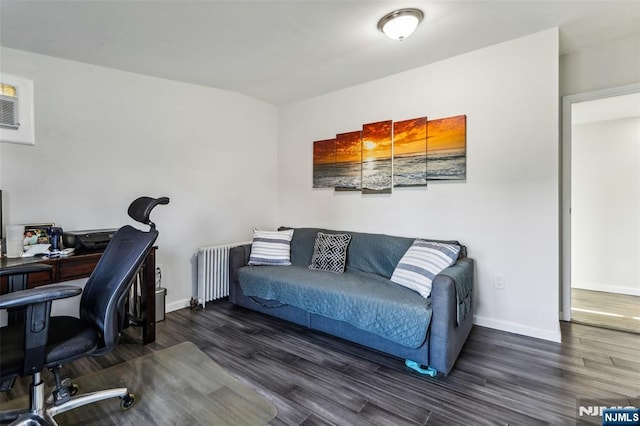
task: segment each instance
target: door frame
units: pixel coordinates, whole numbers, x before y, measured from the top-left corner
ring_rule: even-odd
[[[562,101],[562,113],[561,118],[562,122],[561,151],[561,175],[562,179],[560,191],[561,197],[561,212],[560,216],[561,226],[560,247],[561,259],[560,263],[561,267],[560,312],[560,319],[564,321],[571,321],[571,190],[572,186],[571,177],[571,154],[572,132],[572,105],[576,103],[617,96],[640,92],[640,82],[627,85],[563,96]]]

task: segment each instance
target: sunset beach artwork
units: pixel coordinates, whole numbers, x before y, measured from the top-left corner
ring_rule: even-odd
[[[393,123],[393,142],[394,146],[393,163],[393,181],[394,187],[404,187],[427,186],[427,117],[417,118]]]
[[[392,120],[365,124],[362,131],[362,192],[370,194],[375,193],[390,193],[392,186]]]
[[[360,191],[365,194],[387,194],[392,192],[392,187],[426,187],[429,181],[446,180],[466,180],[466,115],[460,115],[430,120],[426,116],[395,122],[389,120],[363,124],[362,130],[337,134],[334,139],[320,140],[313,142],[313,188],[333,188],[337,191]]]
[[[451,117],[427,121],[427,180],[466,180],[466,115],[460,115]]]
[[[362,158],[361,131],[355,131],[336,135],[336,149],[335,172],[335,191],[360,191],[362,187]]]
[[[336,149],[336,139],[330,139],[328,140],[322,140],[313,142],[313,188],[334,188],[336,185],[335,169]]]

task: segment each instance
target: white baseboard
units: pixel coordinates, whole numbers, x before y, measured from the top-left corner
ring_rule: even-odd
[[[558,323],[557,330],[553,331],[530,327],[515,323],[483,317],[475,315],[474,318],[474,324],[481,326],[508,332],[560,343],[561,341],[561,332]]]
[[[175,301],[167,304],[166,307],[166,313],[170,312],[185,308],[190,306],[190,299],[180,299],[182,300]]]
[[[595,291],[606,292],[618,294],[636,296],[640,296],[640,288],[607,285],[599,283],[587,282],[581,282],[579,283],[573,283],[572,288],[588,290]]]

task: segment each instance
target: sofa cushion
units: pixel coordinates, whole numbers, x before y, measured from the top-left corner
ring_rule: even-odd
[[[382,234],[359,233],[353,236],[352,241],[349,248],[347,268],[360,271],[375,273],[389,279],[399,261],[413,242],[413,238],[398,237]]]
[[[378,274],[386,278],[390,278],[396,265],[403,255],[413,242],[413,238],[398,237],[380,234],[374,234],[354,232],[348,232],[351,237],[347,252],[346,271],[353,270]],[[291,242],[291,261],[293,265],[302,266],[308,266],[311,262],[314,248],[315,238],[318,232],[322,232],[326,234],[343,234],[347,232],[317,228],[295,228],[295,232]],[[279,229],[291,229],[283,227]]]
[[[239,283],[243,293],[248,296],[271,300],[275,300],[333,319],[346,322],[360,329],[371,332],[404,346],[415,348],[424,343],[431,318],[430,299],[424,299],[418,293],[394,283],[378,275],[354,271],[337,274],[324,271],[313,271],[304,266],[273,267],[269,266],[254,267],[246,266],[238,270]]]
[[[344,273],[346,262],[347,248],[351,239],[350,234],[326,234],[322,232],[318,232],[315,240],[314,249],[311,262],[308,269],[327,271],[337,273]]]
[[[448,267],[454,264],[458,256],[460,249],[459,245],[440,243],[416,239],[399,262],[390,280],[415,291],[426,298],[430,296],[432,283],[435,276]]]
[[[293,236],[294,230],[276,231],[261,231],[254,229],[250,256],[249,261],[249,265],[291,265],[290,256],[290,242]]]
[[[293,265],[306,267],[310,265],[313,254],[315,239],[318,232],[322,232],[326,234],[333,234],[348,233],[352,236],[347,252],[346,271],[354,270],[379,274],[387,279],[391,277],[399,261],[413,243],[414,238],[403,237],[378,234],[330,230],[319,228],[296,228],[291,243],[291,261]],[[427,240],[460,245],[457,241],[441,240]],[[466,249],[462,246],[460,257],[466,257]],[[280,230],[293,229],[281,226]]]

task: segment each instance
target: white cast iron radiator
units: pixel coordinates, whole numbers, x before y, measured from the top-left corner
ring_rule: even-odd
[[[198,248],[197,262],[198,274],[197,282],[198,286],[198,304],[204,307],[206,302],[216,300],[229,295],[229,252],[231,248],[250,243],[250,241]]]

